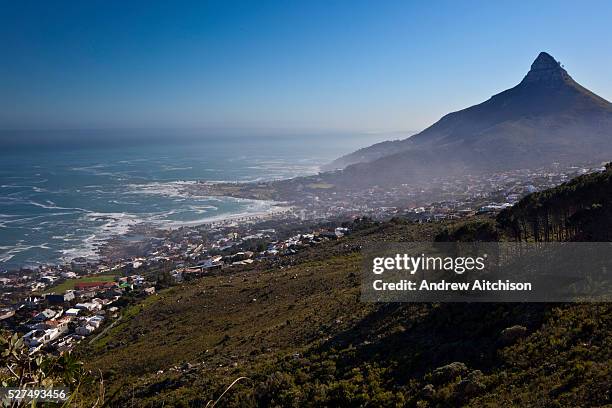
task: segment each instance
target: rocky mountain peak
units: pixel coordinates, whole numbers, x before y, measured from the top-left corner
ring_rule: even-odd
[[[547,85],[555,85],[572,80],[566,70],[562,68],[560,63],[554,59],[551,55],[545,52],[541,52],[532,64],[530,70],[522,81],[524,83],[541,83]]]

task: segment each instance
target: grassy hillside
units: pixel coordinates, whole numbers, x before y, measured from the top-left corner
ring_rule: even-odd
[[[329,243],[267,265],[206,278],[162,292],[126,310],[122,322],[83,351],[88,367],[102,370],[111,406],[204,406],[209,400],[218,398],[232,381],[245,375],[222,399],[222,406],[519,406],[601,406],[611,403],[611,308],[607,305],[481,304],[368,304],[359,302],[360,245],[373,241],[403,241],[450,237],[494,228],[493,220],[484,219],[464,224],[433,224],[419,225],[391,222],[362,229],[346,239]],[[516,325],[527,330],[510,340],[501,332]]]

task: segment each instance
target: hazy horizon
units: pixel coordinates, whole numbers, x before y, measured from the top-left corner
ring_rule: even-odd
[[[345,148],[342,154],[347,154],[355,150],[383,141],[404,139],[413,135],[417,131],[397,132],[350,132],[317,130],[265,129],[194,128],[190,129],[181,128],[147,129],[122,129],[0,129],[0,153],[10,154],[21,151],[50,150],[73,150],[77,149],[131,146],[137,146],[142,143],[162,145],[167,144],[186,144],[217,143],[223,140],[253,142],[258,141],[283,143],[300,140],[314,142],[322,152],[332,146],[342,144]]]

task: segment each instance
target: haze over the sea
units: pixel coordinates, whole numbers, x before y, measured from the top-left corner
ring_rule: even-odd
[[[102,139],[90,143],[31,146],[15,145],[0,152],[0,268],[14,268],[42,263],[56,263],[80,256],[94,257],[98,246],[114,236],[126,233],[130,227],[144,224],[167,228],[240,214],[263,213],[274,207],[272,203],[219,197],[194,197],[181,192],[184,184],[200,180],[241,182],[287,178],[316,173],[320,165],[354,149],[379,140],[386,135],[359,135],[348,138],[331,138],[319,135],[277,136],[260,139],[249,136],[215,137],[209,135],[198,140],[175,136],[172,142],[144,142],[130,131],[114,131],[105,133],[114,143],[102,143]],[[23,133],[23,137],[34,138],[44,136]],[[78,136],[79,132],[72,132],[66,138]],[[91,132],[82,132],[81,137],[91,136]],[[106,132],[96,131],[99,137]]]

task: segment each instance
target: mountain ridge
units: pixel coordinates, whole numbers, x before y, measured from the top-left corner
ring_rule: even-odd
[[[382,171],[389,174],[388,169],[405,173],[427,173],[428,169],[416,169],[412,166],[400,165],[398,161],[419,161],[419,156],[440,156],[435,162],[442,165],[446,162],[451,169],[464,168],[474,171],[487,170],[502,170],[510,165],[509,160],[526,167],[557,161],[576,161],[599,157],[601,152],[611,153],[612,149],[605,146],[612,141],[612,104],[579,84],[567,72],[549,53],[541,52],[533,62],[530,69],[518,85],[494,95],[482,103],[448,114],[421,132],[409,138],[398,141],[383,142],[360,150],[340,158],[326,166],[324,170],[345,169],[332,177],[340,184],[351,184],[351,173],[356,173],[354,177],[362,177],[366,172],[369,178]],[[383,178],[395,182],[406,182],[408,178],[396,173]]]

